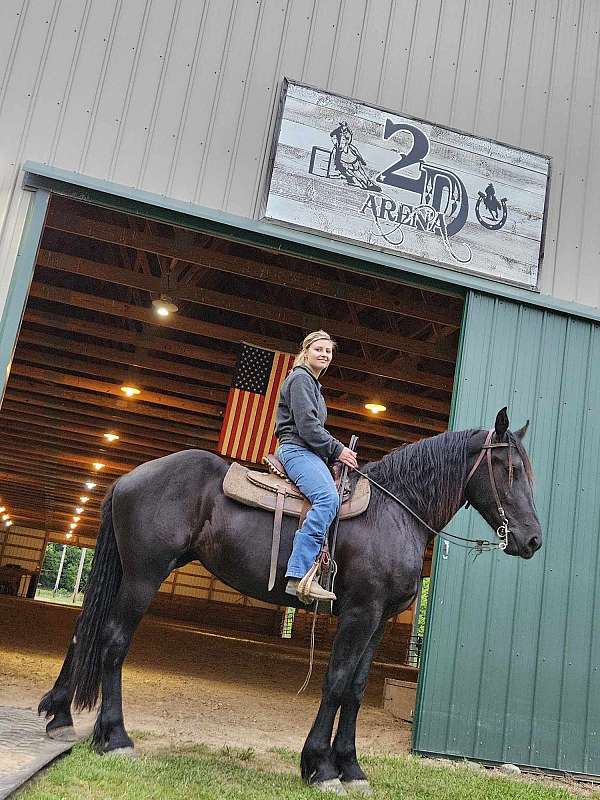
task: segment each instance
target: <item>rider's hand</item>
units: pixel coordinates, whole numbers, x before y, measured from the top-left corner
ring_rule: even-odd
[[[352,468],[357,468],[358,464],[356,456],[356,453],[349,448],[345,446],[338,458],[339,461]]]

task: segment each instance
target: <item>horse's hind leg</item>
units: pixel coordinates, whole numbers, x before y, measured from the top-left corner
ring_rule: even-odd
[[[124,576],[103,630],[102,645],[102,698],[92,737],[93,745],[99,750],[106,753],[119,750],[132,752],[133,742],[125,730],[122,706],[122,665],[127,653],[134,633],[162,581],[162,577],[155,581],[128,578]]]
[[[336,791],[343,791],[339,780],[340,771],[334,760],[334,756],[331,746],[331,740],[335,716],[353,680],[354,675],[373,636],[378,629],[382,614],[373,608],[356,607],[343,613],[340,619],[323,688],[321,704],[314,723],[303,747],[301,758],[302,777],[308,783]]]
[[[46,733],[51,738],[69,741],[76,739],[71,712],[71,705],[74,693],[71,677],[77,629],[77,624],[59,675],[52,689],[43,696],[38,707],[38,714],[45,714],[46,719],[51,719],[46,726]]]
[[[371,792],[367,777],[360,766],[357,759],[355,742],[357,717],[363,698],[374,654],[382,638],[385,628],[385,619],[373,635],[357,667],[351,682],[347,688],[342,700],[337,731],[332,746],[332,756],[341,780],[345,787],[363,791],[365,793]]]

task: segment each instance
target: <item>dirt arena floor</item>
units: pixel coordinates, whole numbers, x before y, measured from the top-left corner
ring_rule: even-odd
[[[144,731],[158,735],[167,742],[202,742],[214,747],[231,746],[265,751],[276,746],[299,751],[317,711],[325,665],[323,657],[317,659],[310,686],[302,696],[295,695],[306,674],[308,653],[273,641],[263,643],[202,630],[188,624],[178,624],[148,615],[140,626],[125,664],[123,681],[125,720],[129,732]],[[38,602],[0,596],[0,705],[36,708],[42,694],[51,687],[60,669],[75,619],[74,609]],[[410,749],[410,725],[396,720],[382,708],[384,677],[403,678],[402,671],[388,666],[374,664],[358,722],[357,747],[363,753],[403,753]],[[93,718],[90,714],[77,714],[75,725],[81,732],[91,729]]]

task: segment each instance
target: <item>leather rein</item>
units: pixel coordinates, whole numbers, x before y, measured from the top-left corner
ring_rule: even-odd
[[[366,478],[370,483],[399,504],[427,529],[431,534],[456,541],[468,543],[468,549],[474,549],[480,552],[496,548],[504,552],[508,544],[509,523],[501,503],[495,479],[493,474],[491,453],[494,448],[509,447],[509,462],[508,466],[509,478],[509,485],[512,486],[513,478],[512,451],[513,446],[510,441],[506,442],[492,443],[492,438],[495,431],[491,429],[487,434],[486,439],[476,460],[465,481],[463,489],[463,496],[469,482],[484,459],[487,461],[488,473],[497,509],[501,522],[500,526],[496,529],[496,533],[500,540],[497,544],[485,539],[471,539],[459,536],[444,530],[436,531],[412,509],[399,498],[368,475],[356,468],[353,471]],[[470,506],[468,500],[464,507]],[[465,544],[457,546],[467,547]]]

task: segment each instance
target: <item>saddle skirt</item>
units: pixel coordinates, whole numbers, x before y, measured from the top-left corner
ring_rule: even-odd
[[[272,512],[276,511],[278,497],[284,496],[283,513],[290,516],[299,518],[311,504],[291,481],[274,474],[249,469],[234,461],[226,474],[223,483],[223,491],[226,496],[248,506],[265,509]],[[370,486],[368,481],[361,476],[349,498],[342,503],[340,516],[341,520],[357,516],[365,512],[370,500]]]

